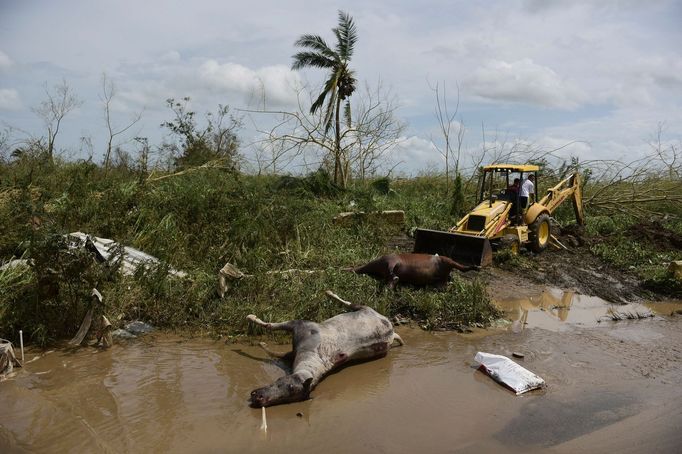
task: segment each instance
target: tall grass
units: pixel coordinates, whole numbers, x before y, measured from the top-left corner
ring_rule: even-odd
[[[141,319],[161,327],[178,328],[189,327],[235,334],[252,332],[244,317],[252,312],[269,321],[299,318],[322,320],[343,310],[324,298],[324,290],[331,289],[351,301],[371,305],[387,315],[408,315],[430,328],[488,322],[496,314],[481,283],[455,280],[444,290],[407,289],[390,293],[371,279],[341,270],[365,262],[390,251],[387,246],[396,229],[386,229],[366,221],[344,228],[331,222],[336,213],[349,210],[405,209],[409,215],[407,228],[425,225],[448,227],[450,201],[439,201],[437,179],[398,182],[388,189],[389,182],[344,190],[335,187],[323,171],[299,178],[244,175],[211,168],[150,182],[135,173],[113,168],[107,175],[97,166],[87,162],[58,162],[46,168],[38,162],[19,160],[0,168],[0,220],[4,234],[0,240],[0,261],[24,255],[34,260],[26,274],[3,273],[0,297],[0,333],[11,338],[22,328],[30,341],[43,345],[73,335],[86,311],[91,288],[96,287],[104,295],[105,312],[115,325],[131,319]],[[110,267],[96,263],[88,252],[68,249],[63,235],[74,230],[117,240],[160,258],[162,264],[125,276]],[[217,271],[228,261],[251,276],[233,284],[223,300],[217,296]],[[185,279],[168,277],[169,266],[189,273]],[[310,273],[276,273],[289,269],[314,271]]]

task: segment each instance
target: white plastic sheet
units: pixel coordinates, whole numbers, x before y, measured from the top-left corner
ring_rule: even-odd
[[[475,361],[479,363],[492,378],[510,388],[518,395],[534,389],[544,387],[546,383],[542,378],[530,371],[524,368],[505,356],[492,354],[483,352],[478,352],[475,357]]]
[[[78,246],[91,244],[94,248],[102,261],[109,260],[113,254],[119,251],[119,244],[110,239],[101,238],[80,232],[73,232],[68,235],[72,238],[80,242]],[[133,275],[138,266],[148,264],[155,265],[159,263],[159,259],[134,248],[125,245],[120,252],[122,253],[122,265],[121,270],[124,274]],[[187,277],[187,273],[170,268],[169,273],[177,277],[182,278]]]

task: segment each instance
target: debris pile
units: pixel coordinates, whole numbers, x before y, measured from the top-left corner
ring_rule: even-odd
[[[113,344],[111,329],[112,331],[112,325],[104,314],[104,306],[102,296],[98,290],[93,288],[91,294],[92,298],[90,306],[86,314],[76,335],[68,343],[74,346],[81,345],[90,332],[90,338],[95,338],[95,344],[107,348],[111,347]]]
[[[123,329],[118,329],[112,332],[112,336],[117,338],[124,339],[132,339],[136,338],[141,335],[149,333],[155,328],[148,324],[138,320],[127,323]]]
[[[128,275],[132,275],[138,267],[148,265],[157,265],[161,263],[159,259],[132,247],[127,246],[123,246],[113,240],[93,236],[80,232],[74,232],[68,235],[72,242],[72,247],[84,247],[88,250],[92,251],[100,262],[112,262],[117,260],[121,260],[121,272]],[[181,278],[187,277],[187,273],[169,267],[169,274]]]
[[[0,339],[0,377],[4,377],[12,372],[15,366],[20,367],[22,366],[21,362],[16,358],[13,348],[12,343],[9,341],[4,339]]]

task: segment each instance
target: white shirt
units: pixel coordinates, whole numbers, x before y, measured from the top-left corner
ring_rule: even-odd
[[[531,180],[527,179],[526,179],[522,185],[520,195],[522,197],[529,197],[530,194],[534,194],[535,193],[534,188],[534,184]]]

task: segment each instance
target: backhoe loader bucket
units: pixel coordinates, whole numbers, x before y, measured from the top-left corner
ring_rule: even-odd
[[[489,240],[484,237],[440,231],[424,229],[417,229],[415,233],[415,240],[414,253],[420,253],[437,254],[442,256],[446,256],[464,265],[474,265],[482,267],[492,264],[492,248]]]

